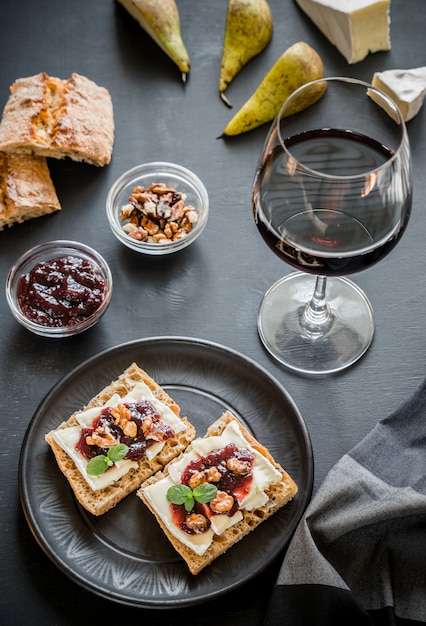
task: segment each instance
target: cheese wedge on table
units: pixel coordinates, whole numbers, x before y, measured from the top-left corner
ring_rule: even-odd
[[[419,111],[423,104],[426,93],[426,66],[412,69],[393,69],[375,73],[372,80],[373,86],[380,88],[394,100],[400,109],[403,117],[405,121],[412,119]]]
[[[362,60],[371,52],[391,50],[390,33],[390,0],[294,0],[321,31],[338,49],[350,65]]]

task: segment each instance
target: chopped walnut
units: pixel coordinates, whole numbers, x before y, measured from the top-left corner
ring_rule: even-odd
[[[192,489],[194,489],[201,484],[206,482],[210,483],[219,482],[222,476],[216,465],[202,471],[197,471],[193,473],[190,477],[188,481],[188,486]]]
[[[151,192],[155,194],[160,195],[171,193],[172,194],[176,193],[174,189],[170,187],[169,187],[163,183],[154,183],[147,189]]]
[[[102,427],[91,433],[93,434],[86,437],[86,444],[91,445],[98,446],[102,448],[111,447],[119,443],[112,435],[107,427]]]
[[[224,513],[229,512],[232,508],[234,504],[234,498],[226,492],[222,491],[218,491],[215,497],[210,501],[209,505],[212,511],[216,513]]]
[[[193,206],[185,204],[185,195],[162,183],[154,183],[147,187],[139,186],[134,188],[127,204],[122,207],[121,214],[121,221],[125,222],[123,229],[131,238],[148,243],[166,243],[180,239],[189,233],[198,219],[198,214]]]
[[[144,417],[142,424],[142,430],[145,438],[157,441],[162,441],[166,439],[166,434],[158,423],[154,421],[150,415]]]
[[[132,206],[129,202],[127,205],[122,206],[121,213],[121,219],[124,220],[130,219],[131,216],[134,209],[133,204]]]
[[[209,525],[207,518],[203,514],[191,513],[186,516],[185,520],[186,526],[196,534],[200,534],[206,531]]]
[[[188,481],[188,486],[192,489],[194,489],[200,485],[206,482],[206,478],[204,472],[200,472],[198,471],[193,473],[190,477]]]
[[[211,483],[218,482],[219,482],[222,476],[221,472],[220,472],[216,466],[213,466],[205,470],[207,482]]]
[[[142,429],[144,437],[147,438],[152,430],[153,430],[153,422],[152,417],[148,415],[144,419],[142,423]]]
[[[113,416],[115,425],[119,426],[125,435],[129,437],[135,438],[137,435],[137,425],[132,419],[131,411],[123,404],[119,404],[116,408],[111,409],[111,415]]]
[[[251,463],[247,461],[242,461],[234,457],[230,457],[226,462],[226,466],[228,470],[237,475],[246,475],[250,473],[252,468],[251,467]]]

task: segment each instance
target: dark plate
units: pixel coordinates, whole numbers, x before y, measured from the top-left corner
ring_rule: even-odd
[[[35,538],[54,563],[74,581],[96,594],[121,603],[149,608],[176,608],[209,600],[242,584],[263,570],[286,545],[311,497],[313,478],[313,460],[310,439],[303,419],[289,394],[268,372],[251,360],[236,352],[214,343],[177,337],[157,337],[123,344],[98,354],[77,367],[54,387],[38,408],[27,430],[20,457],[20,492],[25,515]],[[135,495],[130,495],[115,508],[100,518],[91,516],[77,503],[44,438],[45,434],[66,419],[125,369],[134,360],[164,387],[181,406],[182,415],[188,415],[201,437],[209,424],[229,408],[294,478],[300,489],[295,499],[196,576],[191,575],[158,526],[153,516]]]

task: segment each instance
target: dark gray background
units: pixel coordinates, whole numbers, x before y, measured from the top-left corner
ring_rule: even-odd
[[[327,75],[348,75],[370,80],[375,70],[426,66],[426,10],[423,0],[392,0],[391,51],[371,55],[364,61],[351,67],[290,0],[269,0],[274,19],[274,36],[268,48],[240,73],[226,93],[235,106],[232,112],[220,101],[217,90],[227,5],[227,1],[178,0],[184,38],[193,64],[187,86],[181,84],[179,71],[115,0],[40,0],[36,2],[3,0],[0,25],[0,108],[7,102],[9,85],[17,78],[43,71],[66,79],[74,70],[109,88],[114,105],[116,134],[112,163],[103,169],[68,161],[50,162],[51,172],[63,209],[61,213],[35,220],[0,233],[0,283],[4,285],[8,270],[18,255],[37,243],[57,238],[72,238],[93,246],[109,261],[114,277],[114,292],[110,308],[99,325],[82,336],[67,341],[47,340],[34,336],[18,326],[10,314],[3,291],[0,297],[1,450],[0,515],[0,620],[4,624],[74,624],[98,620],[113,622],[155,619],[157,624],[259,624],[280,561],[246,586],[211,605],[182,611],[152,612],[115,605],[86,592],[57,570],[37,545],[26,524],[19,501],[17,468],[20,448],[29,420],[46,393],[70,370],[101,350],[141,337],[176,335],[209,339],[239,351],[266,367],[287,388],[302,412],[311,435],[315,458],[315,491],[332,465],[379,421],[401,404],[417,388],[425,373],[426,337],[425,326],[426,280],[423,265],[426,222],[425,208],[426,120],[424,110],[408,124],[414,163],[414,200],[412,217],[407,233],[390,256],[372,268],[352,278],[368,293],[375,311],[376,333],[371,349],[356,366],[338,376],[317,380],[301,378],[276,365],[261,347],[256,328],[257,309],[265,289],[291,269],[270,253],[255,229],[251,210],[251,183],[268,126],[229,140],[216,139],[234,112],[246,100],[281,53],[296,41],[305,40],[321,54]],[[143,161],[170,160],[190,168],[205,182],[210,198],[210,220],[200,239],[190,249],[164,259],[141,257],[122,247],[112,236],[105,218],[105,200],[110,184],[125,170]]]

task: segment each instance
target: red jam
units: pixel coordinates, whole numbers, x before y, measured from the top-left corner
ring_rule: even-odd
[[[223,491],[234,497],[234,506],[225,514],[230,516],[234,515],[239,509],[239,504],[249,492],[253,478],[252,471],[244,474],[237,474],[228,469],[227,462],[229,459],[234,458],[248,464],[252,470],[254,463],[254,455],[249,449],[243,448],[238,448],[235,444],[231,443],[223,448],[211,452],[207,455],[200,458],[189,463],[182,474],[181,483],[187,485],[192,475],[197,472],[201,472],[215,466],[221,474],[220,480],[214,483],[219,491]],[[172,518],[176,526],[188,534],[194,534],[193,530],[186,525],[186,513],[183,505],[179,505],[171,504]],[[207,504],[202,504],[195,502],[193,512],[204,515],[208,520],[215,514]]]
[[[79,440],[76,445],[76,449],[88,460],[98,455],[107,455],[108,447],[101,447],[97,445],[89,445],[85,440],[96,432],[101,432],[107,429],[117,443],[127,444],[129,450],[124,458],[137,461],[144,456],[146,450],[155,443],[172,438],[175,434],[174,430],[164,422],[153,404],[147,400],[137,402],[126,403],[122,405],[130,411],[131,419],[137,426],[137,433],[135,437],[126,436],[121,428],[117,423],[111,411],[115,410],[108,407],[101,410],[100,414],[93,421],[91,427],[83,428]]]
[[[105,282],[98,267],[92,261],[69,255],[36,264],[31,271],[18,278],[17,295],[19,305],[23,314],[29,320],[46,327],[59,327],[72,326],[82,322],[95,313],[104,300],[106,287]]]

